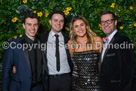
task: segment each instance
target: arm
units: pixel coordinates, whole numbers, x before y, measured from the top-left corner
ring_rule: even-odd
[[[2,91],[9,91],[9,86],[10,88],[9,84],[10,86],[11,74],[13,62],[13,51],[10,47],[9,49],[6,49],[4,55],[3,61],[3,65],[2,68],[3,66],[2,71]]]
[[[68,46],[70,55],[72,55],[72,50],[71,41],[69,39],[68,44]]]
[[[121,64],[120,67],[120,77],[121,81],[120,88],[121,86],[121,91],[130,91],[131,87],[133,83],[131,82],[133,82],[134,74],[134,51],[132,47],[128,48],[126,48],[120,49],[118,56],[119,56],[120,64]],[[131,43],[129,39],[128,38],[125,42],[128,44],[130,44]]]
[[[103,45],[103,41],[101,37],[97,36],[95,39],[95,46],[96,44],[95,49],[99,51],[99,53],[101,53]]]

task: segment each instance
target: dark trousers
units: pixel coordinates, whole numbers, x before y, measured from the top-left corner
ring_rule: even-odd
[[[67,75],[56,75],[52,76],[54,75],[50,76],[49,77],[49,91],[72,91],[71,87],[72,89],[72,79],[70,74],[65,74]]]
[[[31,89],[31,91],[43,91],[43,86],[41,85],[35,85],[37,86],[33,86]]]

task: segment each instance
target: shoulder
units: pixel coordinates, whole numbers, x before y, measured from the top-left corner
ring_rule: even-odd
[[[97,36],[94,38],[95,42],[103,42],[101,37]]]
[[[69,41],[69,39],[70,39],[68,34],[62,32],[62,34],[67,41]]]
[[[99,51],[101,54],[102,49],[103,41],[101,37],[97,36],[94,38],[95,42],[95,49]]]
[[[48,35],[49,35],[49,31],[45,31],[41,33],[38,35],[44,37]]]
[[[67,44],[70,39],[68,35],[68,34],[61,32],[62,35],[64,39],[65,44]]]
[[[70,41],[69,39],[68,44],[71,44],[71,40]]]
[[[36,38],[40,40],[42,42],[46,42],[48,38],[49,34],[49,31],[45,31],[41,33],[36,36]]]
[[[130,41],[129,36],[128,38],[125,34],[118,32],[117,35],[117,37],[116,37],[118,41],[124,42],[122,41],[127,41],[131,42],[131,39]]]
[[[70,39],[68,42],[68,46],[70,54],[72,53],[71,41]]]
[[[18,43],[24,39],[24,36],[20,38],[21,37],[19,37],[15,39],[12,39],[8,41],[9,43],[13,42]]]
[[[72,41],[70,40],[69,39],[68,44],[69,49],[71,49],[71,47]]]
[[[21,37],[15,39],[11,39],[11,40],[5,42],[3,47],[6,54],[9,52],[12,53],[11,51],[13,51],[16,47],[17,49],[17,45],[21,43],[21,41],[25,38],[23,37],[19,38]]]
[[[71,40],[68,41],[68,46],[72,45],[71,44]]]

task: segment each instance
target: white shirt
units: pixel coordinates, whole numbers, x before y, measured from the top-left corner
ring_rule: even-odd
[[[57,34],[59,35],[59,45],[60,59],[60,71],[58,72],[56,68],[56,58],[55,54],[56,50],[56,46],[55,41],[56,41],[56,37],[54,35],[56,34],[52,31],[50,31],[47,43],[47,63],[49,71],[49,75],[61,74],[68,73],[70,72],[70,68],[68,63],[66,51],[65,49],[64,38],[61,32]]]
[[[114,35],[116,34],[117,30],[116,30],[111,33],[113,34],[111,34],[106,38],[108,38],[108,42],[104,44],[103,43],[103,48],[101,56],[101,64],[103,61],[103,57],[107,48],[107,46],[110,42]]]

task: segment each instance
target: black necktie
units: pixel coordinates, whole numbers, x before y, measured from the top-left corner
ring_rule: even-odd
[[[57,71],[60,71],[60,60],[59,47],[59,35],[55,34],[56,40],[56,65],[57,69],[56,67]]]

